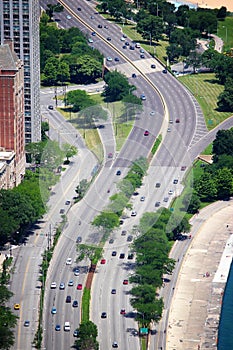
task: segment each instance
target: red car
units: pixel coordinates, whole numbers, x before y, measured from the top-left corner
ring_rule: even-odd
[[[126,279],[123,280],[123,285],[128,285],[128,280]]]
[[[180,123],[180,119],[177,118],[175,122],[178,123]]]
[[[101,259],[101,264],[105,264],[106,263],[106,259]]]
[[[77,290],[82,290],[82,284],[78,284],[77,286]]]
[[[125,309],[121,309],[120,313],[121,315],[125,315],[126,313]]]
[[[144,136],[149,136],[149,131],[147,129],[144,133]]]

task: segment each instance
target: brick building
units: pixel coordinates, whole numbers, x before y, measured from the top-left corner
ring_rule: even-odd
[[[13,50],[13,43],[11,40],[10,42],[0,46],[0,162],[5,162],[8,168],[7,173],[9,177],[7,181],[7,188],[11,188],[19,184],[25,172],[25,144],[24,121],[24,72],[23,63]],[[9,163],[9,153],[11,161]],[[5,155],[1,158],[1,154]],[[7,159],[3,160],[5,156]],[[12,167],[12,160],[14,161]]]

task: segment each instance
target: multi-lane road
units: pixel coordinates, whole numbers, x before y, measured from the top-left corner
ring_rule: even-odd
[[[136,95],[146,94],[146,99],[143,103],[143,112],[137,116],[134,126],[121,151],[117,155],[112,124],[110,118],[105,124],[105,128],[99,130],[104,147],[106,160],[101,171],[82,202],[75,205],[65,205],[66,200],[72,200],[76,185],[84,178],[90,179],[97,161],[91,152],[86,149],[84,141],[77,134],[77,130],[58,113],[47,109],[53,97],[52,93],[41,95],[42,113],[50,122],[50,136],[60,142],[68,142],[77,146],[80,151],[63,175],[59,184],[53,189],[54,193],[48,204],[50,210],[38,227],[29,238],[26,246],[20,247],[11,286],[12,290],[15,294],[13,302],[21,302],[20,317],[17,329],[15,350],[30,349],[37,326],[39,294],[40,292],[38,279],[42,253],[47,244],[46,233],[60,221],[60,209],[64,208],[67,213],[68,221],[55,250],[46,281],[43,330],[43,346],[47,349],[69,349],[74,342],[73,331],[78,325],[80,320],[80,307],[76,308],[72,306],[73,300],[81,301],[82,290],[77,290],[78,283],[85,284],[88,260],[79,265],[79,276],[74,276],[77,237],[82,236],[83,241],[92,244],[97,244],[101,234],[91,226],[90,222],[108,204],[108,198],[116,189],[115,184],[127,173],[130,163],[140,156],[147,157],[158,134],[163,134],[163,142],[156,156],[152,161],[146,178],[140,192],[145,198],[145,202],[140,202],[137,196],[131,201],[138,215],[127,219],[122,227],[129,231],[143,213],[155,210],[154,201],[160,201],[162,205],[168,206],[172,196],[168,195],[170,188],[176,196],[182,189],[181,183],[184,173],[180,166],[188,167],[196,156],[195,152],[205,144],[207,132],[202,114],[196,101],[190,94],[172,75],[163,73],[164,67],[147,53],[141,58],[139,49],[131,50],[123,48],[125,40],[132,44],[130,39],[121,40],[122,32],[117,26],[107,21],[96,12],[92,2],[72,1],[61,1],[62,5],[69,4],[69,13],[66,9],[61,13],[56,15],[63,27],[77,26],[85,33],[94,39],[92,45],[97,48],[107,57],[112,57],[113,61],[106,61],[109,69],[117,69],[125,74],[137,88]],[[91,304],[91,319],[98,325],[100,349],[110,348],[113,341],[117,341],[122,349],[139,349],[139,338],[133,334],[138,327],[132,316],[133,311],[129,301],[129,290],[132,286],[123,284],[133,270],[134,260],[127,260],[129,247],[125,236],[121,236],[120,230],[113,233],[115,244],[106,244],[104,251],[106,263],[98,265],[93,284]],[[71,322],[71,332],[63,332],[64,321]],[[25,319],[30,319],[30,328],[22,327]],[[57,284],[57,289],[51,289],[50,285],[54,280]],[[60,281],[65,283],[65,290],[59,290]],[[72,265],[66,265],[66,259],[72,257]],[[52,316],[51,310],[54,305],[58,312]],[[72,303],[66,303],[67,294],[71,296]],[[161,182],[161,188],[155,189],[155,182]],[[107,312],[107,318],[101,319],[101,312]],[[114,154],[113,159],[106,159],[109,152]],[[150,342],[153,349],[158,347],[158,340],[157,343]],[[119,259],[120,252],[126,254],[125,259]],[[119,312],[123,307],[126,311],[126,317]],[[55,331],[56,324],[61,325],[61,331]],[[116,169],[121,169],[121,176],[116,176]],[[42,5],[57,2],[45,0]],[[117,257],[112,256],[112,250],[117,250]],[[164,335],[160,341],[160,346],[164,346]],[[149,130],[149,136],[144,136],[144,130]],[[178,179],[178,185],[173,184],[173,179]],[[72,278],[74,286],[67,285]],[[164,197],[169,197],[168,202],[163,202]],[[116,294],[111,293],[112,288],[116,288]],[[155,64],[157,68],[151,68],[151,64]],[[136,73],[136,78],[132,78],[132,73]],[[97,35],[92,37],[93,30]],[[106,192],[111,188],[110,195]],[[103,28],[97,28],[100,23]],[[114,61],[115,56],[120,61]],[[175,122],[178,117],[180,123]],[[170,295],[169,286],[167,294]],[[106,39],[111,36],[111,41]],[[80,7],[81,11],[76,10]]]

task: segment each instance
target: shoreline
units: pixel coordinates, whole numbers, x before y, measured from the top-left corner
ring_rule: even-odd
[[[194,234],[192,242],[184,258],[176,285],[168,318],[168,325],[166,341],[166,350],[217,349],[218,335],[218,329],[220,320],[222,305],[222,301],[231,265],[233,254],[233,228],[232,221],[233,201],[227,202],[217,202],[203,209],[198,216],[194,217],[191,221],[199,221],[199,226]]]
[[[182,4],[191,4],[195,6],[196,7],[206,8],[210,8],[213,9],[218,8],[218,9],[224,6],[227,8],[227,11],[233,12],[233,4],[232,0],[222,0],[220,4],[218,0],[183,0],[185,1],[179,0],[170,0],[168,1],[174,4],[179,4],[179,6]]]

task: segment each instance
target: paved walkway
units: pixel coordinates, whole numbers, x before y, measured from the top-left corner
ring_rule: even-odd
[[[198,216],[194,217],[193,221],[201,224],[192,226],[195,231],[195,226],[199,226],[191,245],[185,256],[181,267],[170,310],[168,324],[166,349],[173,350],[209,349],[213,350],[217,348],[217,335],[223,294],[229,271],[233,255],[233,201],[227,202],[217,202],[203,209]]]

